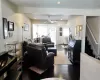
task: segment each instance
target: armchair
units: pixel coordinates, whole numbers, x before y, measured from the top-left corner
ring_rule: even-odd
[[[33,47],[28,45],[27,48],[28,55],[27,53],[28,60],[27,58],[29,66],[29,67],[32,66],[34,66],[41,69],[45,69],[51,67],[49,66],[53,66],[54,62],[54,53],[50,52],[52,53],[47,53],[47,52],[44,46],[37,46],[37,45]]]
[[[54,42],[52,42],[50,37],[43,37],[42,39],[42,43],[47,47],[54,47]]]

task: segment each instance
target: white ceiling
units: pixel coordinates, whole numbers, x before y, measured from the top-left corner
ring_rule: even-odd
[[[39,15],[34,14],[26,13],[28,14],[24,14],[31,19],[42,20],[48,20],[48,18],[51,20],[58,20],[58,21],[62,19],[63,20],[68,20],[68,17],[70,16],[66,15],[54,15],[42,14],[37,14]]]
[[[100,0],[8,0],[15,4],[19,6],[30,7],[38,7],[51,8],[70,8],[83,9],[89,9],[96,8],[100,8]],[[58,1],[62,2],[61,3],[61,4],[58,5],[57,2]]]

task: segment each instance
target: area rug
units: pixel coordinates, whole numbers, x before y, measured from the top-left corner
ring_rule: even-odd
[[[57,56],[54,57],[54,64],[71,64],[69,60],[67,54],[66,56],[64,51],[57,51]]]

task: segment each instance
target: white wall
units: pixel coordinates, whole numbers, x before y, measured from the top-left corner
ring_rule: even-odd
[[[81,25],[83,26],[84,24],[84,16],[71,16],[68,21],[67,25],[70,29],[72,34],[75,38],[76,39],[82,39],[82,31],[81,31],[79,36],[79,33],[75,34],[75,30],[76,26]]]
[[[2,1],[2,5],[1,3],[0,7],[1,5],[0,10],[1,8],[0,13],[0,23],[2,23],[2,17],[7,18],[8,21],[10,21],[14,22],[15,26],[14,27],[14,31],[11,33],[13,33],[13,37],[7,38],[8,39],[3,39],[3,28],[2,24],[0,24],[1,28],[0,26],[0,38],[1,36],[0,40],[0,44],[1,48],[0,46],[0,52],[4,51],[5,49],[5,44],[10,42],[17,41],[21,41],[22,39],[22,27],[24,24],[25,23],[29,25],[29,31],[24,31],[23,36],[24,34],[24,38],[31,38],[31,23],[30,19],[27,18],[24,14],[18,13],[17,12],[17,6],[16,6],[9,2],[5,0],[0,0]]]
[[[100,60],[95,59],[91,57],[84,53],[82,53],[81,58],[81,74],[80,72],[81,76],[80,74],[80,80],[100,80]]]
[[[82,46],[81,44],[82,48],[81,46],[81,52],[83,52],[84,54],[85,50],[85,39],[86,25],[86,16],[71,16],[68,21],[67,26],[68,27],[69,27],[71,31],[73,36],[74,36],[76,40],[82,40]],[[76,34],[74,33],[76,33],[75,30],[75,29],[77,25],[82,25],[82,31],[81,31]]]
[[[68,37],[66,37],[63,35],[63,31],[62,33],[62,36],[60,36],[60,31],[59,30],[60,28],[64,29],[65,28],[70,28],[65,24],[58,24],[60,25],[56,25],[56,35],[57,41],[57,45],[65,43],[66,44],[68,44]]]

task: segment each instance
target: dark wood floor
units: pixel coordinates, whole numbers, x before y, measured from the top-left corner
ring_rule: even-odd
[[[53,67],[49,68],[46,72],[41,75],[36,74],[36,73],[29,70],[27,70],[23,71],[22,80],[40,80],[41,79],[54,77],[59,78],[59,77],[64,79],[67,80],[79,80],[80,74],[80,67],[77,65],[72,66],[74,65],[54,65]]]

